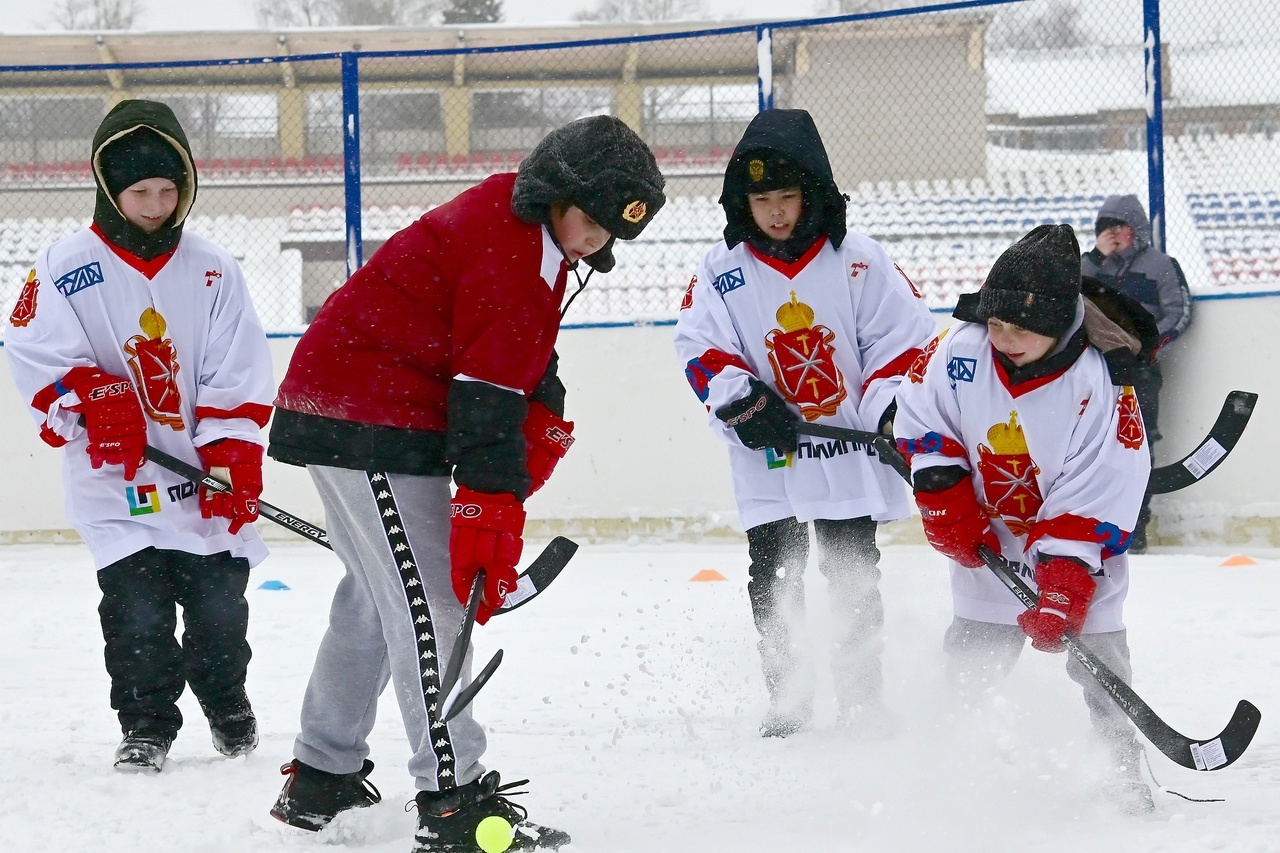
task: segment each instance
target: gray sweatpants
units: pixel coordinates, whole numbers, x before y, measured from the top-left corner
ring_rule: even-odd
[[[440,681],[463,615],[451,585],[449,554],[449,478],[376,473],[320,466],[307,466],[323,502],[329,539],[347,572],[334,593],[327,630],[321,642],[302,706],[301,731],[295,742],[294,757],[322,771],[343,774],[358,771],[370,751],[366,739],[374,726],[378,699],[390,679],[393,684],[413,754],[407,766],[419,790],[440,790],[472,782],[485,771],[479,762],[487,744],[483,730],[467,708],[447,724],[440,722],[436,708]],[[470,682],[472,654],[469,650],[460,685]]]
[[[1003,677],[1018,659],[1027,639],[1020,626],[982,622],[954,617],[944,637],[944,649],[948,656],[948,674],[954,689],[963,697],[972,697]],[[1081,687],[1094,729],[1115,749],[1127,748],[1136,735],[1132,723],[1112,698],[1075,656],[1068,652],[1064,656],[1068,676]],[[1128,685],[1132,677],[1126,630],[1087,634],[1080,637],[1090,651]]]

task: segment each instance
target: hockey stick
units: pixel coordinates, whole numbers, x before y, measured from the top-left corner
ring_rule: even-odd
[[[486,575],[485,569],[480,569],[475,574],[459,628],[440,687],[441,694],[444,698],[439,710],[443,722],[448,722],[465,707],[496,670],[502,659],[502,650],[498,651],[467,688],[456,696],[453,695],[459,679],[465,658],[471,644],[471,637],[483,592]]]
[[[1164,494],[1179,490],[1197,482],[1215,469],[1227,456],[1237,443],[1249,421],[1258,398],[1256,393],[1234,390],[1227,395],[1218,417],[1208,435],[1199,444],[1193,452],[1177,462],[1154,469],[1149,482],[1149,489],[1152,494]]]
[[[1174,730],[1139,697],[1134,690],[1095,656],[1076,635],[1064,635],[1063,644],[1090,672],[1137,728],[1159,751],[1181,766],[1200,771],[1209,771],[1228,766],[1240,757],[1249,745],[1260,723],[1261,714],[1258,708],[1246,700],[1241,700],[1224,730],[1215,737],[1205,740],[1194,740]],[[1021,567],[1007,561],[987,546],[979,546],[979,552],[987,566],[1027,609],[1034,609],[1038,603],[1037,596],[1019,575]]]
[[[1218,417],[1210,431],[1193,452],[1179,461],[1153,469],[1150,476],[1149,487],[1152,494],[1164,494],[1180,490],[1201,480],[1219,466],[1234,448],[1249,422],[1258,397],[1256,393],[1235,390],[1227,395]],[[861,447],[874,449],[880,461],[891,466],[910,483],[910,468],[888,437],[878,433],[818,424],[800,424],[797,431],[802,434],[848,441]]]
[[[543,550],[524,573],[520,575],[517,586],[506,598],[502,607],[495,610],[495,615],[505,614],[540,594],[559,574],[577,550],[577,544],[564,537],[555,537]],[[145,455],[148,460],[194,483],[219,492],[231,491],[231,486],[207,474],[200,468],[189,464],[152,446],[146,446]],[[315,543],[333,550],[325,530],[259,499],[259,514]]]
[[[881,462],[888,465],[910,482],[910,466],[897,450],[892,438],[880,433],[827,425],[806,423],[798,425],[797,430],[800,434],[817,437],[828,438],[852,442],[857,447],[873,450]]]

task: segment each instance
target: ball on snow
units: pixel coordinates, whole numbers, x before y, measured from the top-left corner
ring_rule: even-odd
[[[504,853],[511,846],[514,835],[514,829],[509,822],[500,816],[489,816],[482,820],[476,827],[475,835],[478,846],[486,853]]]

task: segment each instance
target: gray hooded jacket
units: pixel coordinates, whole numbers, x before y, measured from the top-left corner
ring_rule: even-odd
[[[1082,275],[1094,279],[1134,299],[1153,315],[1163,343],[1173,340],[1186,330],[1191,320],[1191,300],[1185,277],[1176,260],[1151,246],[1151,225],[1143,206],[1135,195],[1113,195],[1106,199],[1097,214],[1097,219],[1114,219],[1129,225],[1135,233],[1134,245],[1105,257],[1095,248],[1082,256]]]

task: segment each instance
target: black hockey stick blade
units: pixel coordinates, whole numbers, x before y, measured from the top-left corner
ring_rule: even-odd
[[[452,702],[447,702],[447,706],[444,710],[443,722],[449,722],[469,704],[490,679],[500,664],[503,658],[503,651],[500,649],[480,672],[475,677],[468,686],[459,692]]]
[[[516,588],[507,594],[501,607],[494,611],[495,615],[506,614],[518,608],[541,593],[562,571],[576,552],[579,545],[566,537],[556,536],[544,549],[520,577]]]
[[[192,482],[218,492],[231,492],[231,486],[207,474],[202,470],[156,448],[148,445],[145,450],[145,458]],[[269,520],[298,534],[316,543],[332,550],[325,530],[280,509],[265,501],[259,500],[259,514]]]
[[[482,596],[486,573],[481,568],[474,576],[468,598],[447,665],[440,683],[441,708],[442,712],[459,679],[466,655],[470,647],[472,633]]]
[[[1215,737],[1205,740],[1194,740],[1179,733],[1162,720],[1135,691],[1092,653],[1078,637],[1069,635],[1062,640],[1068,651],[1078,659],[1132,721],[1138,730],[1162,753],[1181,766],[1200,771],[1216,770],[1228,766],[1240,757],[1248,747],[1258,728],[1261,718],[1260,710],[1249,701],[1241,700],[1224,730]],[[986,546],[979,546],[979,552],[986,564],[1028,610],[1037,606],[1037,596],[1019,575],[1022,567],[1009,562]]]
[[[1258,398],[1256,393],[1234,390],[1227,395],[1218,417],[1209,433],[1192,453],[1177,462],[1154,469],[1151,474],[1149,488],[1152,494],[1164,494],[1176,491],[1198,482],[1215,469],[1231,452],[1248,424]]]
[[[799,424],[797,430],[800,434],[846,441],[853,443],[856,447],[874,450],[880,462],[890,466],[909,483],[911,479],[910,466],[897,450],[892,439],[880,433],[821,424],[806,424]]]

